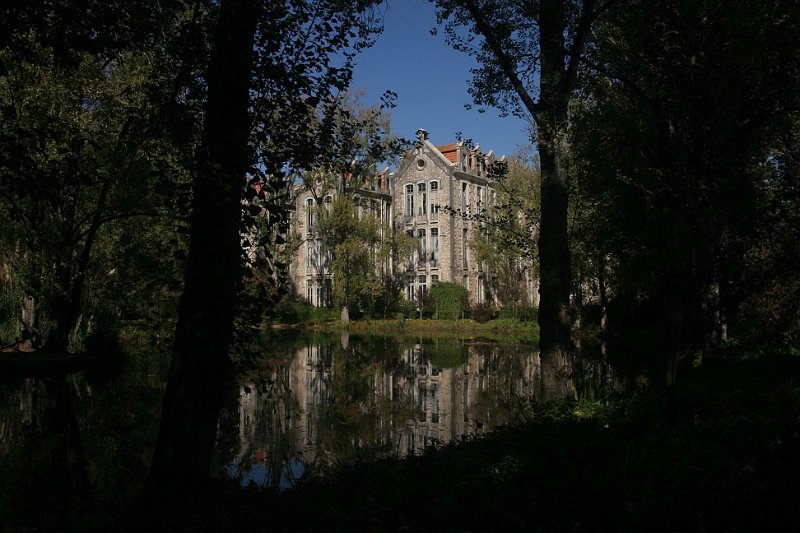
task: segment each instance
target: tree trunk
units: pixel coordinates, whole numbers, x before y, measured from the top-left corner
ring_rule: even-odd
[[[254,36],[258,11],[256,0],[223,0],[220,5],[207,80],[208,96],[203,136],[197,159],[197,170],[194,178],[189,250],[185,287],[181,298],[172,363],[163,405],[162,418],[150,478],[151,486],[174,485],[192,487],[192,481],[208,480],[228,360],[228,352],[233,336],[233,324],[240,281],[240,243],[241,195],[252,156],[248,143],[250,131],[249,109],[249,85],[254,56]]]
[[[564,139],[567,125],[567,106],[570,88],[565,86],[564,58],[565,54],[564,38],[565,16],[563,2],[549,0],[541,2],[539,22],[541,43],[541,93],[540,106],[542,110],[536,117],[538,147],[541,169],[541,219],[539,239],[540,283],[540,349],[543,358],[551,359],[556,358],[566,365],[571,348],[569,302],[571,271],[567,229],[568,175],[565,163],[566,144]]]

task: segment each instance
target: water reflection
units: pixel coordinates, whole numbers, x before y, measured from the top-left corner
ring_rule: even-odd
[[[107,372],[84,372],[66,376],[0,381],[0,530],[26,530],[59,531],[72,524],[75,530],[81,530],[87,517],[96,512],[112,512],[139,495],[149,468],[158,422],[162,389],[163,361],[153,349],[131,360],[124,368],[105,369]]]
[[[271,336],[258,350],[260,354],[232,387],[218,425],[215,474],[266,487],[288,488],[310,474],[325,474],[333,465],[420,453],[425,446],[454,442],[466,436],[484,433],[519,418],[534,402],[591,388],[601,389],[615,379],[600,351],[593,357],[584,357],[551,370],[531,348],[478,340],[467,342],[450,339],[408,339],[348,336]],[[152,461],[169,359],[150,345],[131,352],[124,365],[49,379],[21,379],[0,383],[0,517],[4,527],[49,527],[96,509],[111,513],[140,495]]]
[[[268,361],[259,369],[241,378],[237,416],[229,415],[228,431],[235,431],[237,438],[229,450],[226,472],[244,484],[288,488],[307,472],[324,473],[334,464],[419,453],[427,446],[449,443],[517,420],[531,402],[574,393],[573,365],[543,373],[538,353],[520,346],[504,346],[493,342],[421,339],[402,343],[388,339],[344,336],[340,338],[316,339],[277,361]],[[605,380],[610,376],[608,366],[602,360],[582,362],[576,370],[590,380]]]

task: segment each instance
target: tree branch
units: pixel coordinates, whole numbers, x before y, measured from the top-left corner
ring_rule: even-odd
[[[462,0],[462,5],[470,14],[478,31],[484,38],[487,44],[494,55],[501,69],[506,76],[525,107],[534,119],[542,109],[538,102],[534,101],[517,74],[514,63],[508,54],[504,50],[493,29],[474,0]]]
[[[567,95],[572,89],[577,72],[578,64],[582,55],[588,33],[595,18],[599,13],[596,14],[592,11],[596,0],[583,0],[582,11],[576,32],[573,37],[569,53],[569,61],[564,79],[564,91]],[[606,5],[610,4],[613,0],[609,0]]]

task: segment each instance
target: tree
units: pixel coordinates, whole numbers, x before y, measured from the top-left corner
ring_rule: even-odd
[[[391,257],[391,229],[383,215],[383,204],[365,191],[375,188],[376,166],[396,159],[408,142],[391,135],[387,110],[393,106],[393,93],[386,93],[381,106],[362,106],[360,102],[361,94],[344,94],[326,103],[330,108],[314,116],[323,131],[327,131],[327,139],[318,155],[319,165],[300,174],[304,187],[315,199],[313,210],[318,222],[312,229],[310,237],[321,244],[319,253],[330,259],[319,263],[320,279],[325,268],[330,268],[333,275],[333,304],[343,310],[342,316],[347,316],[353,306],[363,309],[383,291],[381,276],[391,273],[378,267],[388,263]]]
[[[50,351],[65,352],[78,328],[84,330],[97,310],[124,281],[117,273],[122,263],[112,244],[136,217],[145,217],[166,236],[165,220],[174,228],[174,215],[168,212],[171,193],[185,175],[183,161],[170,137],[164,135],[164,105],[171,88],[164,72],[178,60],[169,50],[183,13],[179,6],[171,6],[166,17],[154,3],[144,2],[112,13],[93,1],[88,16],[76,19],[72,6],[26,6],[3,20],[7,28],[0,50],[0,112],[3,124],[0,134],[0,207],[2,259],[13,273],[5,281],[15,299],[27,302],[22,336]],[[53,28],[52,21],[63,17],[71,21],[71,28]],[[136,240],[142,232],[134,232],[127,239]]]
[[[309,111],[348,86],[354,52],[370,43],[370,36],[378,29],[368,11],[373,2],[353,1],[326,3],[296,0],[263,4],[254,0],[222,0],[216,13],[209,66],[204,79],[207,90],[202,136],[193,181],[193,203],[189,232],[190,242],[185,286],[181,299],[174,351],[158,440],[151,472],[151,485],[156,486],[208,478],[236,311],[241,287],[243,259],[241,243],[242,202],[248,174],[262,178],[261,196],[269,200],[273,194],[285,189],[286,169],[312,167],[319,153],[317,141],[330,129],[325,125],[322,136],[308,119]],[[281,205],[275,202],[269,215],[276,226],[287,216]]]
[[[529,186],[539,182],[538,171],[531,162],[525,162],[519,157],[508,162],[497,162],[489,170],[495,192],[495,199],[479,212],[468,216],[480,223],[482,231],[473,233],[470,245],[492,289],[503,306],[514,311],[521,305],[528,303],[528,279],[539,277],[536,262],[537,253],[536,238],[538,234],[539,213],[538,188]]]
[[[574,114],[573,146],[592,217],[584,222],[585,241],[593,241],[597,256],[610,269],[609,286],[614,297],[656,308],[661,332],[660,346],[668,390],[674,389],[680,360],[699,351],[709,358],[717,352],[725,334],[727,307],[733,302],[749,237],[764,221],[761,203],[769,187],[763,171],[772,166],[774,149],[796,115],[800,65],[797,50],[797,4],[783,1],[757,10],[745,2],[705,1],[624,2],[597,32],[597,46],[585,57],[587,85]]]
[[[540,278],[540,346],[542,357],[560,360],[564,365],[571,345],[569,307],[570,281],[570,260],[567,227],[569,180],[567,153],[568,106],[575,87],[579,64],[593,24],[614,0],[598,4],[594,1],[545,0],[525,4],[521,10],[517,2],[502,0],[437,0],[439,22],[447,21],[446,30],[449,42],[458,50],[471,54],[479,61],[479,67],[473,70],[473,82],[470,92],[476,104],[498,107],[504,112],[532,119],[536,126],[534,141],[539,153],[541,169],[541,224],[538,240]]]

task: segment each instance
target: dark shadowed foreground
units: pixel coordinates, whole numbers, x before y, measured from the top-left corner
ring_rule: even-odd
[[[186,481],[155,499],[142,492],[157,431],[164,360],[156,354],[130,359],[127,369],[96,369],[85,374],[26,381],[0,386],[0,531],[392,531],[476,531],[499,530],[544,531],[718,531],[793,530],[800,525],[798,475],[800,471],[800,359],[784,350],[756,357],[731,354],[711,367],[689,369],[677,396],[678,420],[674,428],[666,423],[662,392],[654,386],[625,392],[578,386],[568,398],[547,400],[534,392],[523,409],[521,422],[488,433],[477,429],[478,418],[493,404],[492,424],[504,423],[497,406],[509,405],[504,391],[525,375],[510,353],[490,349],[473,356],[474,346],[429,357],[416,346],[398,350],[399,357],[365,357],[375,346],[360,352],[351,344],[347,351],[334,347],[321,358],[319,376],[333,375],[325,401],[302,408],[316,418],[316,433],[301,434],[302,443],[312,440],[319,457],[340,453],[337,460],[299,479],[292,490],[279,491],[282,481],[241,487],[261,465],[261,456],[291,451],[291,432],[276,432],[292,411],[298,389],[263,388],[259,410],[275,404],[277,410],[247,426],[240,410],[230,411],[244,398],[235,391],[222,413],[220,429],[239,419],[236,436],[219,436],[218,451],[234,450],[234,457],[218,457],[216,468],[235,477],[204,484]],[[412,417],[400,427],[430,430],[433,414],[430,394],[422,412],[419,403],[401,403],[391,409],[365,387],[377,375],[412,383],[417,395],[435,379],[492,381],[501,388],[470,400],[468,417],[443,405],[436,415],[440,424],[456,412],[476,429],[459,444],[415,449],[401,461],[355,447],[353,443],[381,443],[381,421]],[[259,376],[251,370],[238,390],[253,396]],[[270,380],[297,364],[308,369],[306,354],[296,363],[278,364]],[[342,397],[359,401],[360,410],[338,402]]]

